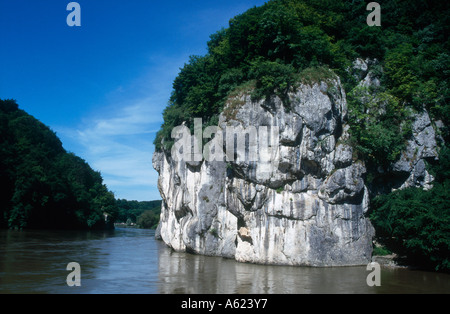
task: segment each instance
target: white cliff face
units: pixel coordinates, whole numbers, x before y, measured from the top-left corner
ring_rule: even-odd
[[[393,172],[404,173],[407,178],[398,189],[401,189],[412,187],[423,187],[426,189],[431,189],[434,178],[426,171],[425,159],[437,159],[438,157],[435,131],[431,124],[431,123],[428,113],[425,111],[415,115],[412,127],[412,138],[407,142],[407,146],[405,150],[398,161],[393,164],[392,169]]]
[[[158,236],[174,250],[232,258],[242,262],[291,265],[328,266],[365,265],[371,261],[373,228],[364,215],[368,208],[368,192],[362,177],[365,172],[364,164],[352,161],[352,149],[346,142],[348,135],[345,119],[347,110],[345,94],[338,78],[330,80],[312,85],[300,85],[295,92],[289,94],[290,106],[285,106],[277,96],[270,101],[252,102],[249,96],[242,95],[230,100],[219,119],[219,126],[225,135],[227,126],[233,126],[236,134],[243,134],[250,126],[276,128],[279,133],[270,133],[268,141],[274,145],[263,155],[259,155],[257,161],[247,158],[255,141],[247,140],[244,153],[240,151],[228,156],[233,160],[192,162],[182,160],[176,161],[164,152],[155,152],[152,163],[159,174],[158,186],[163,200]],[[218,146],[221,142],[218,135],[214,140]]]

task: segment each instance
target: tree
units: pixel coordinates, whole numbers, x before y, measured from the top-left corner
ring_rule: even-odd
[[[428,191],[418,188],[409,188],[376,197],[372,203],[369,217],[376,230],[378,239],[392,251],[406,258],[407,263],[418,266],[441,271],[450,272],[450,196],[448,192],[450,188],[450,149],[446,147],[441,150],[439,163],[430,169],[436,176],[436,181],[432,189]]]
[[[436,184],[430,192],[419,188],[411,188],[376,197],[372,205],[370,219],[376,229],[378,238],[392,251],[406,258],[408,264],[441,271],[450,271],[450,198],[448,193],[450,186],[448,181],[442,184]]]
[[[19,108],[16,102],[12,100],[0,100],[0,130],[1,134],[0,143],[0,170],[3,188],[0,197],[1,206],[0,227],[37,228],[105,228],[104,212],[114,219],[117,215],[117,208],[113,194],[106,187],[100,174],[92,169],[83,159],[65,151],[60,140],[52,130]]]
[[[143,201],[139,202],[134,200],[131,201],[123,199],[117,200],[117,204],[119,208],[119,212],[117,220],[119,222],[130,224],[131,223],[136,223],[143,228],[155,228],[159,222],[159,218],[161,211],[161,200],[149,201]]]
[[[137,219],[137,224],[140,228],[151,229],[156,229],[157,226],[159,222],[159,215],[155,214],[156,213],[150,210],[147,210],[142,213]]]

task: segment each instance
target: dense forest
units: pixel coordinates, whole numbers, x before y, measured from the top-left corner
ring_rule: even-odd
[[[149,201],[140,201],[133,200],[133,201],[122,199],[117,200],[118,209],[118,213],[117,217],[116,222],[121,223],[128,225],[135,225],[141,228],[156,229],[159,222],[159,218],[161,211],[161,200]]]
[[[184,122],[193,129],[193,118],[203,118],[203,127],[215,125],[227,99],[239,92],[248,92],[255,100],[277,95],[289,106],[287,94],[300,82],[312,83],[333,74],[338,74],[345,88],[349,108],[348,121],[355,158],[364,161],[368,171],[366,180],[367,184],[382,171],[389,171],[389,166],[399,158],[411,135],[410,128],[412,115],[427,110],[433,121],[441,121],[443,126],[439,130],[440,161],[427,165],[436,178],[434,188],[428,191],[413,188],[384,195],[372,194],[371,220],[377,231],[378,240],[390,250],[409,258],[409,262],[437,270],[450,270],[450,219],[448,146],[449,140],[450,52],[450,5],[448,1],[430,0],[400,0],[378,1],[381,6],[381,27],[369,27],[366,22],[368,1],[318,0],[273,0],[260,7],[255,7],[231,19],[228,26],[211,35],[207,44],[208,52],[203,56],[191,56],[174,81],[172,94],[163,115],[164,122],[155,140],[156,150],[169,152],[173,142],[171,130]],[[358,58],[376,60],[378,68],[375,74],[381,85],[367,91],[379,101],[361,104],[361,91],[351,65]],[[382,104],[384,109],[378,110]]]
[[[130,201],[123,199],[116,200],[113,193],[108,190],[99,172],[93,170],[83,159],[65,151],[60,140],[52,130],[24,111],[20,109],[14,100],[0,100],[0,177],[2,181],[2,189],[0,193],[0,228],[42,228],[65,229],[69,228],[84,229],[96,229],[110,227],[116,222],[136,225],[142,228],[157,228],[161,207],[161,201]],[[105,222],[105,214],[109,216]]]
[[[57,229],[76,228],[82,229],[87,228],[92,229],[108,227],[118,217],[118,207],[113,193],[108,190],[99,172],[95,171],[82,159],[69,152],[65,151],[60,140],[51,129],[24,111],[18,108],[18,104],[13,100],[0,100],[0,176],[2,183],[2,188],[0,192],[0,227],[19,228],[53,228]],[[104,219],[107,214],[109,224]]]

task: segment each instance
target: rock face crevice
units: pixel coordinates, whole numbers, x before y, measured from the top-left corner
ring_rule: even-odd
[[[362,162],[353,160],[353,148],[348,144],[349,134],[346,122],[347,110],[346,96],[338,77],[310,85],[301,83],[295,91],[289,94],[289,108],[275,95],[270,100],[252,101],[250,96],[243,94],[229,101],[219,118],[218,128],[224,133],[211,141],[218,147],[229,148],[237,145],[224,143],[230,125],[236,134],[245,134],[250,127],[260,128],[257,140],[245,139],[245,149],[231,154],[219,161],[192,162],[183,160],[175,160],[167,151],[154,152],[153,165],[159,174],[158,185],[163,201],[160,223],[156,235],[174,250],[231,258],[241,262],[287,265],[330,266],[367,265],[371,260],[374,230],[369,220],[365,217],[369,204],[369,193],[364,181],[365,167]],[[421,171],[420,160],[411,161],[408,154],[396,164],[395,169],[413,174],[413,178],[407,177],[405,184],[416,179],[426,181],[428,173]],[[417,135],[412,141],[422,141],[420,152],[414,151],[422,157],[433,156],[433,143],[429,143],[419,135],[426,131],[431,132],[428,121],[423,116],[414,125]],[[265,141],[270,144],[263,161],[258,154],[256,161],[248,158],[251,152],[261,153],[259,145]],[[268,129],[276,127],[277,132]],[[226,109],[233,104],[232,110]]]

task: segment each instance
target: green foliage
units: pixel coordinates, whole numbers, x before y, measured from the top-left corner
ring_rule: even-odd
[[[354,146],[357,150],[359,158],[364,159],[368,167],[367,179],[378,176],[377,170],[380,165],[387,170],[392,162],[398,159],[404,148],[405,142],[411,135],[411,114],[426,109],[434,120],[442,120],[445,126],[441,135],[447,143],[449,139],[449,71],[448,51],[450,46],[447,35],[449,31],[448,17],[450,10],[447,2],[411,1],[390,1],[382,4],[383,10],[382,28],[373,28],[375,38],[370,33],[360,34],[353,26],[350,32],[354,38],[350,40],[356,51],[364,57],[376,57],[382,70],[376,73],[382,84],[378,90],[364,91],[347,83],[350,130]],[[449,227],[450,209],[448,192],[449,184],[449,163],[448,148],[443,147],[438,164],[432,165],[429,170],[437,178],[433,188],[429,192],[415,187],[378,196],[371,202],[370,219],[375,228],[378,239],[391,251],[405,257],[408,263],[435,270],[450,271],[449,257],[450,235]],[[367,45],[359,38],[365,38]]]
[[[418,188],[411,188],[376,197],[372,203],[369,217],[376,230],[378,239],[390,250],[406,258],[407,263],[435,270],[450,272],[450,196],[448,192],[450,188],[450,149],[446,148],[441,151],[439,164],[434,166],[434,170],[439,174],[433,188],[428,191]]]
[[[161,212],[161,201],[157,200],[153,201],[137,201],[133,200],[131,201],[123,199],[117,200],[118,212],[118,216],[116,222],[127,223],[127,224],[134,223],[138,225],[143,228],[155,228],[159,221],[159,216]]]
[[[286,103],[288,100],[287,93],[294,84],[295,83],[294,76],[295,69],[291,65],[287,65],[276,62],[266,61],[259,62],[259,60],[251,66],[249,75],[251,78],[256,80],[256,85],[252,95],[252,99],[270,98],[271,95],[277,95]]]
[[[338,77],[336,77],[336,75],[329,67],[325,66],[313,66],[315,67],[310,67],[306,68],[296,75],[296,81],[299,81],[304,84],[312,85],[318,83],[322,81],[328,82],[333,79]]]
[[[159,214],[151,210],[147,210],[142,213],[137,219],[137,224],[140,228],[151,229],[156,229],[159,222]]]
[[[436,165],[431,165],[429,168],[430,173],[434,176],[436,182],[442,183],[449,179],[450,177],[450,148],[447,143],[447,146],[442,147],[439,154],[439,161]]]
[[[369,216],[376,229],[377,234],[390,250],[407,257],[408,263],[444,271],[450,271],[450,198],[448,193],[450,186],[449,182],[437,185],[429,192],[416,188],[411,188],[380,196],[375,199],[372,205],[373,213]]]
[[[349,114],[348,118],[351,129],[352,138],[354,145],[360,157],[376,168],[379,166],[386,168],[393,162],[397,160],[406,146],[406,140],[411,136],[411,127],[409,119],[411,115],[410,111],[400,105],[399,99],[386,92],[374,91],[364,87],[356,87],[348,94],[349,110]]]
[[[346,20],[344,14],[347,9],[343,2],[337,5],[332,2],[326,4],[318,4],[314,1],[287,1],[277,0],[271,1],[260,7],[255,7],[231,19],[228,28],[219,31],[211,36],[208,45],[208,53],[204,56],[193,56],[181,70],[173,85],[173,92],[168,105],[163,114],[164,122],[154,142],[157,150],[165,149],[169,151],[172,144],[171,130],[185,121],[189,127],[195,118],[203,118],[204,127],[211,124],[221,111],[230,94],[247,82],[254,81],[255,85],[252,94],[254,100],[273,95],[277,95],[287,102],[286,94],[299,78],[298,73],[308,67],[316,68],[326,65],[343,73],[350,62],[346,55],[355,53],[349,45],[342,49],[345,45],[339,37],[345,34],[339,23]]]
[[[382,246],[374,246],[372,255],[373,254],[375,256],[384,256],[392,254],[392,252],[386,248]]]
[[[2,179],[3,187],[0,193],[0,227],[37,228],[100,228],[105,227],[104,214],[108,214],[111,222],[115,220],[117,213],[117,208],[114,196],[104,185],[100,173],[93,171],[84,160],[64,150],[60,141],[52,130],[19,108],[14,100],[0,100],[0,175]]]
[[[394,48],[388,50],[385,57],[384,69],[386,74],[386,82],[391,88],[390,90],[393,95],[410,103],[412,102],[412,96],[418,87],[418,79],[414,72],[413,57],[414,57],[412,44],[408,43],[402,43]]]
[[[448,18],[450,11],[447,1],[429,3],[421,0],[409,1],[396,0],[383,3],[383,18],[382,27],[369,27],[366,23],[367,12],[365,1],[354,1],[350,4],[344,1],[284,0],[272,0],[262,6],[252,8],[230,20],[229,27],[211,35],[208,45],[208,53],[204,56],[193,56],[181,70],[173,85],[173,94],[164,113],[164,123],[155,140],[156,149],[169,148],[173,142],[170,135],[172,128],[184,122],[189,126],[195,117],[203,117],[206,124],[220,113],[228,95],[248,81],[257,80],[253,93],[254,99],[265,97],[269,94],[285,97],[287,90],[302,76],[293,75],[309,68],[321,68],[327,66],[339,75],[347,91],[351,92],[357,83],[348,69],[354,59],[358,57],[377,59],[384,71],[379,73],[386,93],[395,97],[402,107],[411,106],[420,112],[424,107],[437,119],[443,120],[449,126],[449,81],[450,57],[448,52],[450,47],[446,34],[450,33]],[[394,141],[392,130],[388,131],[389,135],[379,147]],[[446,126],[443,135],[447,140],[450,133]],[[379,131],[383,125],[378,125]]]
[[[441,3],[425,4],[425,1],[390,1],[382,4],[383,10],[383,18],[382,27],[351,27],[349,41],[357,53],[364,57],[377,58],[381,70],[376,74],[381,81],[382,90],[375,93],[388,95],[397,102],[392,115],[388,114],[379,115],[369,107],[374,105],[373,101],[369,101],[365,108],[361,108],[361,100],[359,86],[353,91],[354,86],[347,84],[350,118],[350,124],[353,137],[362,158],[370,162],[377,160],[376,164],[385,166],[396,159],[402,149],[402,139],[407,139],[408,123],[409,115],[404,113],[427,109],[435,120],[442,120],[445,125],[442,135],[447,142],[449,138],[449,76],[450,59],[448,55],[449,43],[447,34],[449,30],[448,15],[450,11],[448,4]],[[366,121],[373,112],[379,121]],[[360,109],[368,109],[365,113]],[[363,120],[363,127],[359,124]],[[380,139],[375,135],[379,133]]]
[[[234,68],[225,72],[221,77],[219,81],[219,86],[218,91],[220,95],[224,98],[228,96],[230,92],[235,90],[235,89],[241,85],[244,80],[245,76],[242,70],[243,69],[238,69]]]

